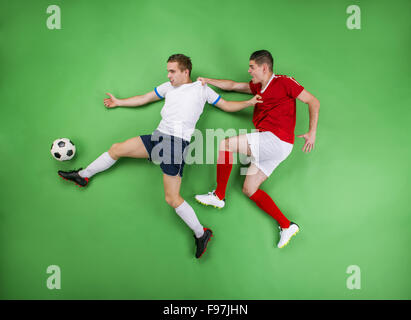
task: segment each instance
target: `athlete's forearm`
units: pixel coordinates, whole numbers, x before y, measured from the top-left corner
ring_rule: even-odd
[[[119,99],[119,106],[124,107],[136,107],[141,106],[147,103],[146,98],[144,95],[139,95],[132,97],[123,99]]]
[[[235,82],[231,80],[212,79],[208,78],[204,78],[208,84],[210,84],[219,88],[226,91],[232,91],[234,90]]]
[[[316,98],[315,100],[308,103],[309,111],[309,132],[315,134],[317,129],[319,115],[320,103]]]
[[[251,101],[251,100],[248,100],[244,101],[224,101],[224,103],[220,105],[218,103],[217,106],[219,108],[226,112],[236,112],[251,106],[254,106],[254,102]]]

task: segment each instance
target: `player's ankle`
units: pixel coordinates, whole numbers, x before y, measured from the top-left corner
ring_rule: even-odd
[[[221,196],[221,194],[220,194],[216,191],[214,191],[214,195],[219,199],[217,200],[224,200],[225,196]]]

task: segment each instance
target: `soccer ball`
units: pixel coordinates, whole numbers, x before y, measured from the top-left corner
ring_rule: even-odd
[[[76,148],[74,144],[70,139],[64,138],[61,138],[57,139],[52,143],[50,151],[52,155],[56,160],[61,161],[71,160],[74,156],[76,151]]]

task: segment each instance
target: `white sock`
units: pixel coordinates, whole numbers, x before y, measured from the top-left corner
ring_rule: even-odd
[[[196,237],[199,238],[204,235],[204,230],[202,225],[200,223],[192,207],[185,201],[179,206],[179,207],[175,208],[176,213],[180,216],[185,223],[192,229],[195,234]]]
[[[112,159],[107,151],[101,155],[86,168],[86,169],[79,171],[79,175],[84,178],[89,178],[98,173],[102,171],[106,170],[112,166],[117,160]]]

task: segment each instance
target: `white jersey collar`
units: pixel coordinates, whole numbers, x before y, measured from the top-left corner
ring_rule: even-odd
[[[261,91],[261,93],[263,93],[269,85],[272,80],[275,76],[274,72],[270,79],[266,85]]]

